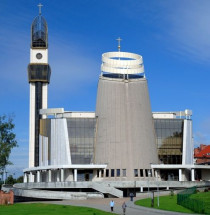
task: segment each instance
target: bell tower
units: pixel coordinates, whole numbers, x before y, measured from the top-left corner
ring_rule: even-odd
[[[39,14],[34,20],[31,26],[31,36],[30,59],[30,63],[28,66],[28,79],[30,86],[30,111],[29,134],[29,167],[34,167],[39,166],[39,142],[40,122],[39,124],[40,119],[39,110],[42,109],[46,109],[48,105],[48,85],[50,82],[51,69],[48,63],[48,30],[47,23],[45,19],[41,13],[41,9],[42,5],[39,3]]]

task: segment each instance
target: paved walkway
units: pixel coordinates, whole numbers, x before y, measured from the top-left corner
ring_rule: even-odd
[[[126,212],[127,215],[174,215],[184,214],[186,215],[186,213],[171,212],[167,211],[160,210],[142,207],[134,205],[135,204],[128,199],[130,198],[113,198],[114,202],[115,202],[114,213],[115,214],[123,214],[122,207],[123,202],[125,201],[127,205]],[[113,199],[104,198],[106,199],[97,199],[77,200],[73,200],[53,201],[46,201],[43,203],[58,204],[65,205],[82,206],[94,208],[109,212],[111,212],[109,205],[109,202]],[[134,202],[135,201],[141,198],[134,198]]]

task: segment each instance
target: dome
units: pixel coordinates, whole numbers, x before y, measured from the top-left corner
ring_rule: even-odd
[[[47,23],[44,17],[40,15],[39,14],[34,20],[31,27],[31,46],[34,47],[40,47],[47,48],[48,46],[48,34]]]

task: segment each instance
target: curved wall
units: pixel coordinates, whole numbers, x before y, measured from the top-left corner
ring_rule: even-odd
[[[108,164],[107,169],[120,169],[120,178],[122,178],[122,169],[126,169],[126,179],[134,179],[134,169],[150,169],[150,163],[158,163],[157,151],[156,147],[154,125],[151,110],[147,84],[147,80],[144,78],[128,80],[120,79],[112,79],[101,76],[99,79],[97,96],[96,115],[98,118],[98,123],[96,136],[95,155],[95,163],[100,164],[104,163]]]

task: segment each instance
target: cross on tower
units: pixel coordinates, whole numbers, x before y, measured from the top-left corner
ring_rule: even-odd
[[[43,6],[40,2],[37,6],[39,7],[39,15],[41,15],[41,7]]]
[[[120,38],[116,39],[118,42],[118,50],[120,53],[120,47],[121,49],[120,43],[122,39],[119,37]]]

